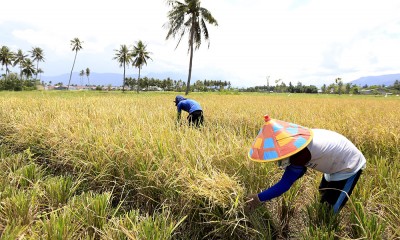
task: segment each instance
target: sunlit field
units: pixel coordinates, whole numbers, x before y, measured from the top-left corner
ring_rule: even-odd
[[[354,239],[400,239],[400,139],[400,97],[318,95],[190,93],[189,97],[198,101],[204,109],[205,125],[201,130],[176,125],[176,111],[173,101],[176,93],[58,92],[0,92],[0,231],[3,239],[132,239]],[[348,137],[367,157],[367,166],[349,201],[336,219],[328,218],[318,205],[318,184],[323,174],[310,170],[286,193],[248,216],[243,212],[244,199],[247,194],[259,192],[279,180],[283,172],[273,164],[254,163],[247,159],[247,153],[262,124],[265,113],[277,119],[295,123],[308,127],[334,130]]]

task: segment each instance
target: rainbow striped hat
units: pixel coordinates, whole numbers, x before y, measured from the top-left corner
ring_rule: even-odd
[[[264,117],[265,122],[258,134],[247,156],[252,160],[258,162],[271,162],[281,160],[291,156],[303,149],[310,143],[313,137],[313,133],[311,129],[299,125],[278,120],[272,119],[266,114]]]

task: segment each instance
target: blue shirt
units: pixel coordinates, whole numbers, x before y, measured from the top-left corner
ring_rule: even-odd
[[[307,169],[306,167],[293,165],[292,164],[287,167],[286,168],[284,173],[280,181],[274,185],[269,188],[258,194],[260,201],[267,201],[279,196],[288,191],[295,181],[303,176]]]
[[[189,114],[193,112],[198,110],[202,110],[202,109],[199,103],[194,100],[190,99],[186,99],[181,101],[177,104],[177,109],[178,113],[180,113],[182,109],[183,110],[189,113]]]

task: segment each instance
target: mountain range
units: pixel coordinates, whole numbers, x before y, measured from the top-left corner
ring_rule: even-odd
[[[369,85],[367,86],[376,85],[382,85],[389,86],[393,85],[396,80],[399,80],[400,82],[400,74],[386,74],[388,75],[372,76],[362,77],[352,81],[350,83],[360,86]]]
[[[96,73],[94,72],[90,73],[89,78],[85,76],[80,77],[78,72],[73,72],[71,79],[71,84],[84,85],[88,84],[93,85],[101,85],[105,86],[109,85],[116,86],[121,86],[122,82],[123,74],[117,73]],[[348,82],[359,86],[369,85],[367,86],[376,85],[383,85],[388,86],[393,85],[396,80],[400,80],[400,74],[386,74],[388,75],[370,76],[362,77],[355,80]],[[181,80],[186,82],[187,78],[187,74],[178,73],[174,72],[159,72],[155,73],[144,74],[140,77],[145,77],[159,79],[161,80],[169,78],[173,80]],[[64,85],[68,84],[70,74],[61,74],[63,75],[51,76],[42,76],[41,80],[48,83],[51,81],[51,84],[63,83]],[[136,74],[130,74],[125,76],[127,77],[137,78],[139,76]],[[201,78],[193,74],[192,78],[192,82],[193,82]]]

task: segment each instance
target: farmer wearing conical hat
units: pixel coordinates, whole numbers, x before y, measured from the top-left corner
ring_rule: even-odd
[[[269,188],[257,194],[250,194],[246,202],[245,210],[249,213],[265,202],[279,196],[289,190],[292,185],[295,181],[303,176],[308,168],[314,169],[323,173],[322,179],[319,188],[321,199],[321,203],[327,203],[336,214],[344,206],[348,199],[362,172],[366,165],[366,159],[358,148],[345,137],[338,133],[329,130],[319,129],[311,129],[303,127],[299,125],[278,120],[265,116],[265,121],[248,154],[249,158],[254,161],[263,163],[270,162],[276,162],[280,168],[285,170],[281,180]]]
[[[179,124],[181,116],[181,111],[183,110],[189,113],[188,117],[187,118],[188,121],[190,126],[194,126],[198,127],[202,125],[203,125],[204,118],[202,109],[199,103],[196,101],[192,99],[187,99],[180,95],[175,96],[175,105],[177,108],[177,121]]]

